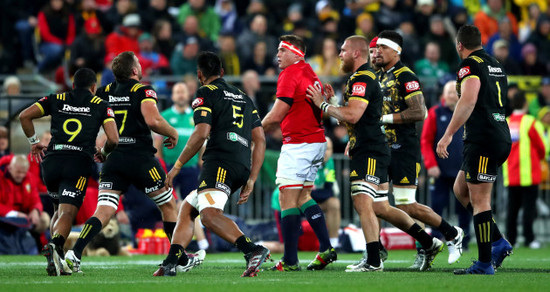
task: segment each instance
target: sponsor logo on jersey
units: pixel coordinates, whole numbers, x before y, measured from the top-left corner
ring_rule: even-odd
[[[65,190],[63,190],[62,195],[63,196],[67,196],[73,198],[75,198],[77,194],[74,192],[69,191]]]
[[[83,147],[75,146],[76,145],[60,144],[54,144],[53,146],[53,150],[56,151],[66,150],[73,151],[82,151],[83,149]]]
[[[149,188],[145,187],[145,193],[148,194],[152,192],[157,191],[159,188],[158,184],[157,186],[156,186]]]
[[[99,185],[99,189],[105,189],[112,190],[113,184],[112,182],[101,182]]]
[[[365,181],[372,183],[376,185],[379,185],[380,183],[380,179],[378,177],[370,175],[367,175],[365,179],[367,180]]]
[[[352,96],[365,96],[366,87],[366,83],[362,82],[358,82],[354,84],[352,90]]]
[[[146,97],[151,97],[157,99],[157,95],[155,91],[150,89],[148,90],[146,90],[145,93]]]
[[[418,81],[413,81],[405,83],[405,88],[407,93],[409,93],[420,89],[420,86]]]
[[[477,179],[479,181],[491,183],[495,182],[496,180],[496,175],[491,175],[479,173],[478,172]]]
[[[113,118],[115,117],[114,112],[111,108],[107,108],[107,114],[108,116]]]
[[[234,142],[238,142],[242,144],[243,146],[248,147],[248,142],[245,138],[241,136],[236,133],[232,132],[227,132],[227,139],[230,141]]]
[[[350,177],[357,177],[358,175],[355,170],[353,170],[350,175]]]
[[[321,213],[316,213],[318,214],[314,214],[311,218],[313,220],[317,219],[323,216],[322,215]]]
[[[403,177],[403,179],[399,182],[402,184],[406,184],[410,183],[407,177]]]
[[[121,96],[123,97],[109,95],[109,102],[111,103],[128,102],[130,101],[130,97],[128,96]]]
[[[215,187],[215,188],[220,190],[229,195],[231,194],[231,190],[229,186],[225,184],[220,182],[216,182]]]
[[[488,67],[488,71],[491,73],[503,73],[502,69],[499,67],[493,67],[489,65],[486,67]]]
[[[199,188],[202,188],[207,186],[206,182],[203,180],[199,186]]]
[[[136,143],[136,139],[132,137],[119,137],[119,144],[132,144]]]
[[[495,121],[500,122],[505,122],[506,120],[505,115],[500,113],[492,113],[492,115]]]
[[[470,66],[466,66],[466,67],[461,68],[458,73],[458,77],[461,79],[467,75],[471,74],[470,73]]]
[[[224,94],[224,95],[230,97],[234,99],[243,99],[243,96],[239,94],[235,94],[227,91],[225,89],[224,91],[223,90]]]
[[[192,103],[192,108],[196,108],[204,104],[204,101],[202,97],[197,97]]]
[[[80,113],[88,113],[91,111],[90,108],[91,107],[76,107],[66,104],[64,104],[62,110],[64,111]]]

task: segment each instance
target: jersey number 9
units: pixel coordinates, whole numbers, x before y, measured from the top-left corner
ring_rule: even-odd
[[[68,142],[72,142],[80,132],[82,128],[82,124],[78,119],[72,118],[70,119],[68,119],[64,122],[63,127],[64,132],[68,135],[71,136],[68,141]],[[69,127],[71,128],[75,128],[72,125],[74,123],[76,124],[76,130],[70,130]],[[71,124],[71,125],[70,127],[69,124]]]

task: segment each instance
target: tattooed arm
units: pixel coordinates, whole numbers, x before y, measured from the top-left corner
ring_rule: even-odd
[[[424,100],[423,93],[418,94],[414,95],[407,99],[405,101],[408,107],[408,108],[400,112],[392,114],[392,122],[387,122],[387,118],[383,118],[383,122],[388,123],[399,124],[412,123],[424,120],[426,115],[427,111]]]

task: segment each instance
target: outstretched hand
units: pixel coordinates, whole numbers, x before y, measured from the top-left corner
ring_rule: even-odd
[[[173,186],[173,182],[174,178],[178,175],[181,169],[180,168],[172,167],[172,168],[166,176],[165,182],[165,186],[168,188],[172,188]]]
[[[335,96],[335,92],[333,88],[330,84],[325,84],[324,90],[326,98],[328,102],[331,102],[331,98]]]

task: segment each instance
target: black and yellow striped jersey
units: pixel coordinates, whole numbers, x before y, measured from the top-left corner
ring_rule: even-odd
[[[153,142],[150,129],[146,123],[141,111],[141,104],[144,102],[158,102],[157,95],[154,89],[149,85],[142,84],[132,78],[126,81],[116,81],[98,89],[96,95],[110,102],[115,115],[115,118],[119,132],[119,142],[118,147],[114,150],[117,152],[133,152],[138,151],[155,154],[156,150],[153,146]]]
[[[461,62],[457,75],[457,91],[460,97],[462,83],[466,80],[472,78],[479,79],[481,84],[475,106],[468,120],[466,121],[464,129],[464,142],[486,143],[486,141],[511,143],[510,132],[505,117],[505,104],[507,100],[507,77],[503,67],[496,59],[487,54],[485,50],[481,49],[471,53],[468,57]]]
[[[367,63],[359,67],[357,71],[351,75],[346,84],[343,98],[346,104],[351,100],[358,100],[368,104],[362,116],[356,124],[352,124],[346,123],[348,130],[348,134],[350,138],[349,151],[351,156],[362,147],[371,144],[382,144],[386,141],[384,133],[383,126],[380,121],[383,101],[383,97],[378,78],[373,70],[369,68]]]
[[[262,125],[257,109],[249,97],[236,87],[228,84],[222,78],[218,78],[208,85],[204,85],[197,91],[196,96],[192,104],[194,112],[194,119],[195,125],[202,123],[206,123],[211,125],[211,130],[210,134],[203,157],[203,161],[212,160],[218,160],[234,162],[243,165],[250,170],[251,160],[251,130]]]
[[[384,97],[383,114],[392,114],[402,112],[408,108],[406,100],[416,95],[422,94],[421,86],[418,78],[414,72],[399,60],[392,68],[386,71],[380,71],[380,79],[382,90]],[[415,123],[406,123],[404,124],[386,124],[385,127],[387,140],[391,148],[395,150],[414,145],[419,144],[419,140],[416,129]]]
[[[41,99],[35,103],[40,109],[44,116],[51,115],[51,130],[52,138],[47,150],[47,155],[53,155],[65,152],[76,153],[81,152],[92,158],[95,152],[96,139],[99,129],[104,123],[114,120],[114,114],[112,109],[110,108],[109,103],[94,95],[90,91],[83,89],[75,89],[68,92],[57,94],[52,94]]]

